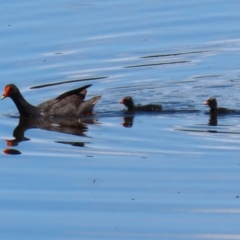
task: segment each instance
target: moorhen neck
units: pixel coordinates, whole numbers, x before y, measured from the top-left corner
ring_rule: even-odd
[[[206,101],[205,100],[204,104],[209,106],[210,108],[210,113],[221,113],[219,114],[223,113],[221,114],[228,113],[232,113],[234,110],[229,109],[221,107],[219,109],[217,106],[217,102],[216,98],[212,98],[214,97],[210,98]]]
[[[140,105],[134,105],[134,103],[132,97],[128,96],[127,96],[121,100],[120,103],[125,105],[127,107],[127,111],[138,111],[153,112],[157,112],[162,111],[162,107],[163,106],[154,104]]]
[[[17,87],[13,84],[8,84],[5,88],[4,92],[2,96],[2,99],[9,97],[13,100],[15,104],[18,109],[20,116],[43,116],[47,117],[54,116],[80,116],[87,113],[91,112],[94,106],[98,101],[101,97],[100,95],[92,98],[86,101],[84,101],[85,96],[87,92],[87,88],[92,85],[88,85],[69,91],[64,93],[55,98],[42,103],[38,106],[34,106],[28,103],[24,98]]]

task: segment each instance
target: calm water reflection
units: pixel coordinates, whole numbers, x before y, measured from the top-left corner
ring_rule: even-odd
[[[123,120],[122,126],[127,127],[125,128],[129,128],[133,126],[133,124],[134,116],[127,116],[129,117],[124,117]]]
[[[32,129],[38,129],[57,132],[61,133],[70,134],[83,137],[87,137],[88,125],[91,124],[99,124],[98,120],[92,117],[78,118],[47,118],[19,117],[19,122],[16,128],[14,129],[13,134],[14,139],[10,140],[5,140],[8,146],[17,146],[20,142],[32,140],[24,136],[26,131]],[[79,142],[63,141],[54,141],[57,143],[61,143],[68,144],[73,146],[77,146],[84,147],[85,143],[84,141]],[[17,154],[13,151],[9,151],[9,150],[4,153]]]

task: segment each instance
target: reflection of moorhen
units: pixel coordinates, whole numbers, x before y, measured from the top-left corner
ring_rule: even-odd
[[[97,103],[101,96],[96,96],[84,102],[84,100],[86,93],[86,89],[92,85],[87,85],[80,88],[69,91],[62,94],[57,97],[57,98],[44,102],[38,106],[34,106],[28,103],[24,98],[17,87],[13,84],[10,84],[5,87],[5,90],[2,96],[2,100],[6,97],[10,97],[14,102],[18,109],[21,116],[78,116],[78,117],[84,114],[91,112],[95,104]]]
[[[162,107],[163,106],[154,104],[140,105],[134,105],[134,103],[132,97],[128,96],[127,96],[121,100],[120,103],[125,105],[128,109],[126,110],[131,111],[136,111],[153,112],[157,112],[162,111]]]
[[[10,149],[8,148],[2,151],[6,154],[13,155],[17,155],[21,154],[21,152],[15,149]]]
[[[217,106],[217,102],[216,98],[209,98],[208,100],[204,102],[204,104],[209,106],[210,108],[210,113],[217,113],[221,114],[228,113],[232,113],[236,110],[233,110],[225,108],[220,107],[219,109]]]
[[[77,147],[84,147],[85,146],[85,142],[70,142],[60,141],[56,141],[56,143],[59,143],[71,145]]]
[[[208,125],[213,126],[217,126],[217,113],[210,113],[210,115]]]
[[[95,119],[89,118],[78,119],[74,118],[46,118],[48,119],[40,118],[34,118],[22,117],[22,115],[19,119],[19,123],[18,125],[13,132],[13,136],[16,138],[12,140],[6,140],[8,146],[17,146],[19,142],[30,140],[30,139],[24,136],[25,132],[29,129],[37,128],[45,130],[52,131],[69,134],[80,136],[86,136],[85,132],[86,133],[88,129],[88,124],[95,124],[97,123]],[[83,146],[85,142],[74,142],[70,141],[72,142],[63,142],[74,146]]]
[[[127,128],[128,128],[132,127],[133,123],[133,118],[135,117],[132,116],[128,116],[130,117],[125,117],[123,118],[124,122],[123,121],[122,126],[123,126]]]

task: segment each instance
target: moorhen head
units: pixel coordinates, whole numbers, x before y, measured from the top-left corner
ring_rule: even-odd
[[[217,109],[217,102],[216,98],[212,98],[214,97],[210,98],[204,102],[204,104],[209,106],[212,112],[213,111]]]
[[[4,92],[1,98],[1,100],[6,99],[4,98],[9,97],[12,99],[19,111],[20,115],[24,116],[28,116],[37,115],[37,108],[34,106],[28,103],[24,98],[17,87],[13,84],[9,84],[5,86]]]
[[[120,103],[125,105],[128,109],[128,111],[133,111],[135,108],[133,100],[131,96],[127,96],[123,98],[120,102]]]
[[[7,97],[11,97],[17,95],[21,94],[20,93],[18,88],[13,84],[8,84],[10,85],[6,85],[5,88],[4,92],[1,98],[2,100]]]

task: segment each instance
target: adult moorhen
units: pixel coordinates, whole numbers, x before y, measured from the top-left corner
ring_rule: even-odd
[[[217,107],[217,102],[216,98],[212,98],[214,97],[210,98],[206,101],[205,100],[204,104],[209,106],[210,108],[210,113],[217,113],[222,114],[233,113],[237,111],[235,110],[233,110],[221,107]]]
[[[123,98],[120,102],[120,103],[125,105],[128,109],[126,110],[130,112],[138,111],[153,112],[157,112],[162,111],[162,107],[163,106],[154,104],[140,105],[134,105],[134,104],[133,100],[131,96],[127,96]]]
[[[84,114],[90,113],[95,105],[101,97],[100,95],[92,98],[86,101],[84,101],[85,96],[87,92],[87,88],[92,85],[88,85],[69,91],[64,93],[55,98],[42,103],[38,106],[34,106],[28,103],[24,98],[17,87],[13,84],[8,84],[5,88],[4,92],[2,96],[2,99],[9,97],[13,100],[21,116],[29,116],[33,117],[38,116],[48,117],[53,116],[76,116],[78,117]]]

